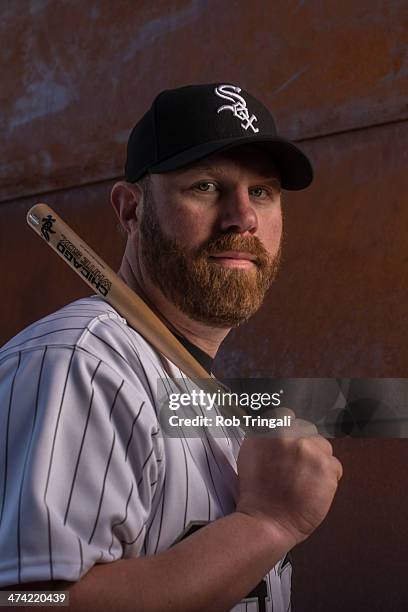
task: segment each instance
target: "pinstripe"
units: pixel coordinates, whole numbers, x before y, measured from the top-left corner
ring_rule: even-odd
[[[231,433],[229,435],[225,430],[224,426],[221,426],[224,433],[225,438],[228,444],[230,444],[230,435],[232,434],[237,442],[239,442],[239,438],[235,430],[235,428],[229,428]],[[215,410],[217,414],[221,414],[221,413],[217,405],[215,405]],[[185,385],[188,391],[190,391],[187,386],[187,382],[185,382]],[[204,413],[200,404],[200,409],[202,414]]]
[[[214,492],[218,502],[221,508],[223,513],[225,514],[225,509],[222,503],[215,484],[211,468],[207,451],[206,447],[203,440],[201,440],[203,448],[205,453],[205,457],[208,468],[208,472],[212,483]]]
[[[187,523],[187,513],[189,494],[188,466],[185,448],[185,444],[186,444],[192,459],[195,464],[196,462],[194,456],[191,450],[184,432],[183,428],[179,427],[180,435],[180,439],[184,456],[185,468],[186,487],[185,510],[184,515],[183,528],[185,528]],[[161,378],[167,394],[167,399],[170,399],[169,395],[169,391],[164,382],[165,379],[169,384],[169,379],[167,375],[163,369],[164,377],[165,378]],[[207,495],[208,500],[209,516],[210,514],[210,508],[211,504],[208,489],[207,487],[204,487]]]
[[[225,508],[222,503],[216,487],[208,455],[206,447],[202,438],[200,438],[202,444],[204,449],[207,464],[209,473],[215,494],[218,502],[224,514],[225,512]],[[217,461],[211,444],[209,438],[206,428],[204,426],[203,430],[207,443],[213,457],[214,461],[217,466],[220,473],[222,473],[221,469]],[[187,384],[183,378],[184,383],[186,387],[187,391],[189,391]]]
[[[134,539],[128,542],[128,541],[120,539],[119,541],[123,544],[130,546],[131,545],[135,544],[136,542],[139,538],[142,533],[144,528],[145,528],[146,522],[144,522],[138,533]]]
[[[77,459],[73,478],[72,482],[67,506],[64,518],[64,526],[66,523],[68,514],[71,502],[73,491],[78,470],[83,447],[86,434],[89,422],[92,406],[94,394],[93,381],[99,367],[102,362],[100,360],[92,376],[91,381],[91,388],[92,388],[88,411],[85,426]]]
[[[140,366],[143,373],[145,383],[148,389],[151,401],[155,409],[155,399],[153,391],[151,387],[149,379],[147,373],[140,355],[135,345],[127,327],[119,324],[117,320],[113,319],[113,323],[119,328],[122,333],[124,332],[128,339],[131,347],[138,360]]]
[[[158,553],[157,552],[160,540],[163,522],[164,510],[165,501],[166,487],[166,479],[164,479],[163,487],[162,502],[160,517],[158,533],[154,554]]]
[[[211,518],[211,500],[208,488],[205,484],[203,481],[203,483],[204,489],[207,497],[208,505],[208,522],[210,522]],[[196,464],[196,460],[192,452],[187,438],[185,437],[184,432],[182,432],[183,438],[186,444],[193,462]]]
[[[267,577],[267,590],[271,606],[271,612],[273,612],[274,608],[272,593],[272,587],[271,582],[270,575],[268,572]],[[269,584],[269,589],[268,587]]]
[[[145,368],[142,362],[140,362],[141,367],[144,375],[146,384],[152,404],[154,410],[157,417],[157,409],[155,400],[155,396],[152,388],[151,387],[149,379]]]
[[[54,578],[53,566],[52,555],[52,543],[51,522],[50,511],[48,505],[46,505],[47,525],[48,547],[49,567],[50,575],[50,579],[53,580]]]
[[[187,384],[186,378],[185,375],[184,376],[179,368],[180,376],[183,380],[184,385],[188,393],[189,392],[190,394],[190,390]],[[221,425],[221,428],[228,443],[229,445],[230,443],[229,438],[223,425]],[[204,415],[204,413],[201,404],[199,404],[199,407],[202,415]]]
[[[88,315],[105,315],[108,313],[115,313],[115,311],[109,307],[109,303],[105,302],[107,309],[103,310],[79,306],[78,304],[74,306],[65,306],[60,309],[60,312],[69,312],[71,309],[75,312],[79,311],[81,312],[88,313]],[[84,299],[86,298],[81,298]]]
[[[143,464],[142,468],[141,469],[141,476],[137,484],[138,488],[140,486],[143,480],[144,476],[144,469],[149,461],[152,455],[154,450],[153,447],[152,447],[146,459]]]
[[[104,339],[99,336],[95,333],[87,326],[86,329],[88,333],[89,333],[95,338],[108,347],[117,356],[129,366],[130,366],[130,364],[127,359],[124,358],[122,354],[118,351]]]
[[[94,526],[90,538],[89,536],[88,544],[90,544],[92,540],[95,533],[99,518],[103,500],[108,472],[111,461],[115,443],[116,436],[114,431],[113,438],[111,447],[106,467],[104,475],[101,493],[98,506],[97,513],[95,520]]]
[[[77,353],[82,353],[97,363],[101,359],[98,357],[92,352],[86,348],[81,346],[76,343],[70,342],[58,342],[60,343],[40,344],[37,346],[26,347],[12,353],[8,353],[0,358],[0,367],[5,362],[13,357],[20,352],[22,356],[28,353],[34,353],[37,351],[42,351],[47,345],[49,349],[64,349],[71,350],[71,352],[74,348]],[[105,365],[116,372],[117,371],[108,364],[110,363],[105,363]]]
[[[183,430],[183,428],[179,427],[181,434],[180,438],[182,445],[185,460],[186,464],[186,473],[187,485],[186,483],[187,495],[188,496],[188,473],[186,456],[184,444],[185,442],[186,444],[193,462],[197,465],[196,460],[192,452],[187,439]],[[209,493],[208,488],[204,485],[208,501],[208,520],[210,520],[211,510],[211,502]],[[186,519],[188,498],[186,496],[185,516],[184,523],[184,528],[186,524]],[[167,399],[170,399],[169,395],[169,391],[164,383],[163,379],[162,379],[167,395]],[[167,383],[169,380],[167,375],[164,376]],[[210,478],[212,479],[212,474]]]
[[[156,372],[157,378],[157,380],[161,380],[163,384],[164,387],[165,385],[164,381],[169,384],[170,390],[171,388],[171,380],[168,375],[162,367],[159,371],[155,364],[152,364]],[[156,415],[157,417],[156,397],[155,399],[154,406]],[[166,391],[168,395],[168,390],[166,387]]]
[[[20,364],[21,360],[21,352],[19,352],[17,366],[13,378],[10,392],[10,396],[8,409],[6,431],[6,437],[4,451],[4,471],[3,486],[2,503],[0,515],[0,527],[2,522],[5,503],[7,490],[8,459],[9,436],[10,420],[11,411],[14,389],[15,381]]]
[[[32,342],[33,340],[37,340],[46,336],[48,336],[52,334],[60,333],[68,331],[82,331],[83,329],[82,327],[76,328],[78,327],[71,327],[67,328],[61,328],[57,330],[53,330],[40,335],[31,337],[31,336],[26,340],[18,344],[9,346],[6,346],[5,350],[9,351],[10,350],[20,349],[20,347],[28,342]]]
[[[148,526],[146,531],[144,543],[143,548],[145,555],[149,546],[149,541],[150,531],[152,527],[155,522],[160,507],[162,507],[164,496],[164,492],[166,481],[166,472],[164,475],[163,482],[156,507],[147,521]]]
[[[43,498],[47,513],[48,548],[49,554],[50,576],[53,576],[52,546],[52,534],[49,508],[46,500],[48,489],[52,465],[54,457],[56,438],[60,420],[61,413],[67,385],[67,383],[72,363],[75,353],[75,347],[74,347],[71,354],[66,376],[64,382],[63,391],[59,408],[56,425],[55,426],[51,451],[50,459],[48,467],[45,490]]]
[[[38,401],[41,382],[41,378],[47,349],[47,346],[43,353],[38,380],[35,404],[35,408],[31,430],[30,439],[26,451],[23,470],[19,494],[18,510],[17,533],[18,566],[18,583],[21,583],[21,504],[27,466],[28,460],[32,445],[33,437],[38,411]]]
[[[123,379],[122,381],[116,392],[110,411],[109,416],[109,421],[111,421],[114,408],[115,407],[117,398],[122,388],[125,381]]]
[[[117,527],[125,523],[127,519],[128,515],[128,508],[133,491],[134,487],[134,485],[132,481],[130,492],[127,499],[125,509],[125,513],[124,517],[121,521],[112,524],[112,538],[108,553],[113,557],[114,557],[111,552],[112,547],[114,542],[114,535],[113,530]]]
[[[92,315],[96,313],[101,314],[105,314],[108,312],[115,312],[114,310],[108,303],[104,302],[104,309],[99,309],[97,306],[99,301],[95,299],[93,295],[92,295],[70,303],[64,306],[60,310],[60,312],[64,312],[72,310],[76,311],[87,312]],[[85,304],[84,306],[79,302],[84,302]]]
[[[185,471],[185,485],[186,489],[185,496],[185,507],[183,525],[183,529],[185,529],[187,521],[187,512],[188,506],[189,492],[189,488],[188,467],[186,453],[183,441],[181,440],[182,444],[181,444],[183,452],[184,457]]]
[[[35,329],[39,326],[42,325],[48,325],[54,323],[55,321],[67,319],[74,319],[78,318],[85,319],[89,320],[89,315],[75,315],[71,314],[73,315],[60,316],[60,317],[47,316],[45,320],[40,320],[33,323],[29,326],[30,330],[31,331]]]
[[[83,549],[81,540],[78,536],[79,551],[80,555],[80,566],[79,575],[78,579],[80,579],[82,575],[83,571],[83,564],[84,566],[83,557]]]
[[[142,360],[139,352],[135,344],[129,328],[125,325],[121,324],[117,319],[110,319],[109,322],[116,326],[121,333],[124,333],[129,341],[129,344],[133,351],[139,362],[142,364]]]
[[[193,461],[193,463],[197,465],[196,459],[193,454],[191,450],[190,446],[183,430],[184,429],[180,427],[181,434],[180,439],[182,444],[184,456],[186,462],[186,456],[185,452],[184,443],[185,442],[189,451],[191,457]],[[210,520],[211,512],[211,501],[208,488],[204,483],[204,488],[206,492],[208,503],[208,520]],[[163,379],[162,379],[167,395],[167,399],[170,399],[169,395],[169,391],[164,383]],[[185,513],[184,528],[186,523],[187,501],[188,501],[186,498],[186,508]],[[188,492],[188,481],[187,462],[186,465],[187,490]],[[164,376],[167,383],[169,380],[167,375]]]
[[[145,402],[143,401],[140,406],[137,414],[133,421],[131,429],[131,432],[128,441],[126,445],[125,459],[125,463],[127,460],[129,447],[132,440],[133,435],[134,427],[140,415]]]

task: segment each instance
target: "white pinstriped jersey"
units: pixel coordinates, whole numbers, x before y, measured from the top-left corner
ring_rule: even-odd
[[[210,522],[231,512],[235,506],[232,494],[240,437],[222,438],[171,438],[160,435],[155,403],[158,378],[181,377],[190,382],[175,365],[165,360],[108,304],[96,296],[75,301],[23,330],[0,350],[0,586],[36,581],[60,580],[77,581],[95,564],[161,552],[170,547],[192,526]],[[243,600],[233,610],[286,612],[290,607],[291,565],[287,558],[274,567],[264,580],[262,597]]]

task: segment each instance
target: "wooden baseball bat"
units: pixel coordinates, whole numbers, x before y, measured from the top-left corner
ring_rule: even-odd
[[[146,304],[69,226],[45,203],[38,203],[27,212],[27,221],[30,226],[89,286],[95,293],[107,301],[127,320],[128,324],[140,333],[151,344],[191,379],[199,379],[199,386],[209,392],[226,391],[225,387],[204,369],[201,365],[177,339],[160,319]],[[241,416],[247,413],[237,405],[232,409],[228,406],[219,407],[226,417]]]

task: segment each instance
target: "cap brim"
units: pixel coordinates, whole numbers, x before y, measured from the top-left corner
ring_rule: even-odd
[[[184,167],[211,154],[245,144],[256,144],[260,146],[271,154],[271,158],[279,173],[282,188],[288,190],[299,190],[307,188],[313,182],[313,169],[309,160],[303,152],[291,142],[277,137],[262,138],[254,137],[233,138],[210,142],[188,149],[149,168],[150,173],[163,173]]]

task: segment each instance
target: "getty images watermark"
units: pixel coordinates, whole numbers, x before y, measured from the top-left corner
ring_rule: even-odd
[[[273,429],[280,427],[291,427],[291,416],[286,415],[282,418],[255,416],[251,414],[243,414],[239,416],[232,414],[235,406],[245,407],[252,411],[267,407],[271,408],[281,406],[281,392],[272,394],[266,393],[237,393],[226,391],[208,392],[194,389],[187,393],[170,393],[168,405],[169,409],[175,412],[182,407],[202,409],[207,413],[186,416],[178,414],[169,415],[169,424],[176,427],[195,426],[204,427],[218,426],[223,427],[240,426],[251,427],[266,427]],[[217,410],[222,411],[229,408],[232,415],[216,414],[210,416],[208,412]]]
[[[161,434],[172,437],[205,437],[209,433],[216,437],[231,437],[236,435],[237,426],[245,430],[246,435],[272,435],[296,432],[295,422],[297,418],[312,423],[320,434],[329,438],[337,437],[408,438],[408,379],[386,378],[361,379],[313,378],[228,379],[208,387],[208,380],[174,379],[158,379],[157,403]]]
[[[205,390],[199,386],[205,386],[208,381],[195,381],[197,385],[186,387],[186,379],[177,379],[177,391],[173,388],[169,389],[168,381],[159,380],[158,389],[160,412],[159,417],[161,426],[167,436],[178,437],[182,434],[193,438],[204,434],[204,428],[217,437],[224,437],[231,434],[229,429],[238,427],[246,430],[251,429],[254,433],[258,430],[263,432],[292,427],[292,415],[283,415],[275,416],[273,410],[282,406],[283,389],[276,391],[232,391],[221,383],[218,390],[213,391]]]

